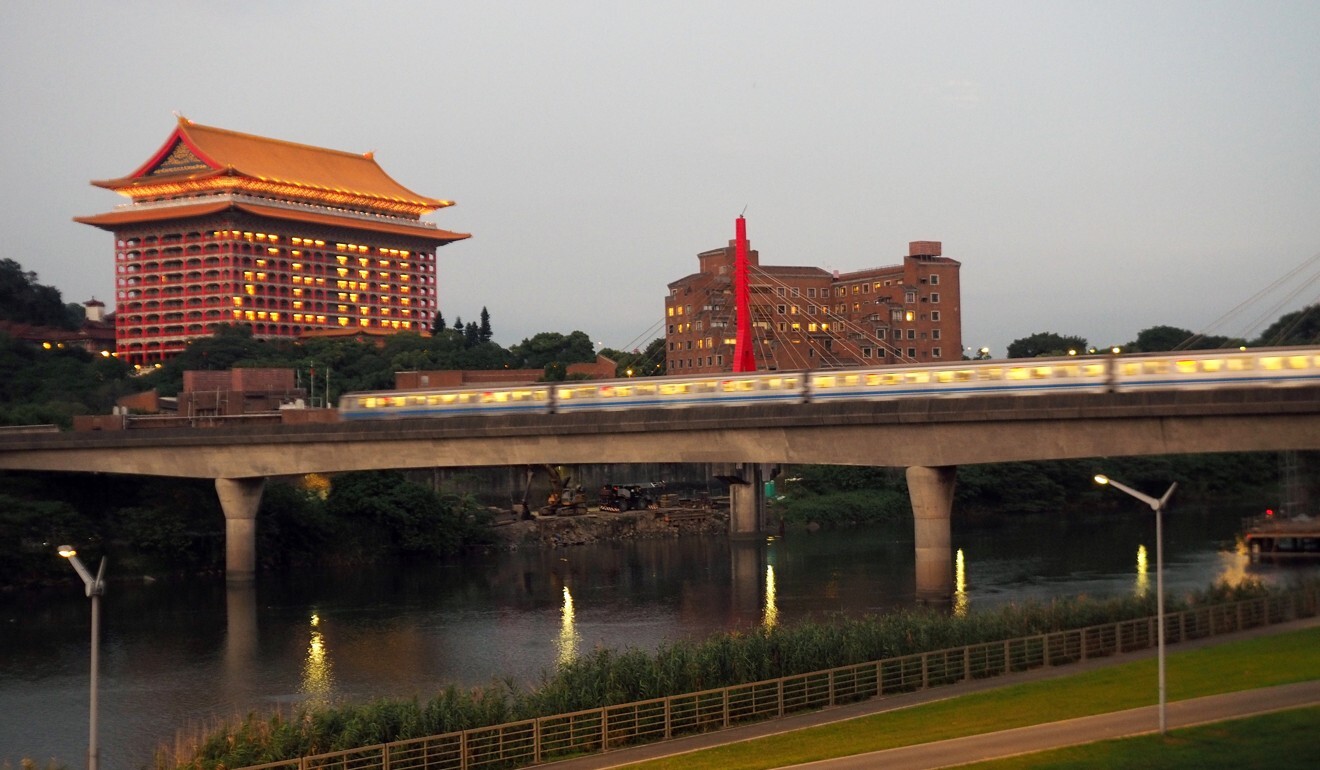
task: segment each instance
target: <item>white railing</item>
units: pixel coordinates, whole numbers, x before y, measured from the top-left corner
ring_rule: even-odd
[[[745,684],[340,751],[252,766],[241,770],[486,770],[521,767],[648,742],[725,729],[735,725],[877,697],[1151,648],[1156,644],[1158,625],[1154,616],[1088,627],[910,655]],[[1167,645],[1318,615],[1320,593],[1309,591],[1208,606],[1167,614],[1165,628]]]

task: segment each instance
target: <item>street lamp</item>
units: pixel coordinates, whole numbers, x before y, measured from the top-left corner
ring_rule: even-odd
[[[1162,497],[1157,499],[1131,488],[1104,475],[1099,474],[1094,477],[1095,483],[1112,486],[1147,504],[1155,514],[1156,522],[1156,561],[1157,623],[1158,711],[1159,730],[1162,735],[1166,733],[1167,722],[1166,715],[1165,624],[1162,546],[1162,520],[1168,501],[1178,486],[1174,481]]]
[[[89,739],[87,759],[88,770],[98,770],[99,760],[99,750],[97,740],[98,705],[99,643],[99,597],[104,594],[104,586],[105,558],[101,560],[96,577],[92,576],[77,557],[77,552],[71,545],[60,545],[57,553],[68,560],[84,582],[86,594],[91,600],[91,638]]]

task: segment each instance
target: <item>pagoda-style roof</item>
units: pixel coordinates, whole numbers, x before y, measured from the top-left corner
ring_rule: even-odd
[[[281,219],[312,224],[350,228],[410,237],[443,244],[469,238],[470,234],[453,232],[402,220],[351,217],[311,211],[302,208],[269,206],[249,202],[227,199],[186,205],[154,206],[138,208],[127,208],[93,216],[75,217],[74,221],[112,231],[125,225],[157,221],[204,217],[232,210],[260,217]]]
[[[225,191],[241,192],[286,198],[304,198],[342,206],[358,206],[390,210],[419,216],[453,204],[449,201],[430,198],[417,194],[395,181],[375,162],[372,153],[357,154],[289,142],[200,125],[180,116],[176,129],[149,160],[128,176],[91,183],[136,199]]]

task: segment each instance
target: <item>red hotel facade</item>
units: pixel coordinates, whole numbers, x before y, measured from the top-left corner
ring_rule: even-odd
[[[396,182],[367,154],[348,153],[206,127],[180,117],[177,128],[150,159],[128,176],[92,183],[130,198],[130,202],[103,214],[74,219],[115,234],[116,354],[131,364],[155,364],[182,350],[190,338],[211,335],[219,324],[248,324],[257,338],[294,337],[323,330],[365,330],[373,333],[428,330],[437,309],[436,249],[470,235],[443,230],[420,217],[454,204],[416,194]]]

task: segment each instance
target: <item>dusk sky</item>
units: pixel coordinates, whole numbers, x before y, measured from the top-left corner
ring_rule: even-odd
[[[458,203],[427,218],[473,238],[439,249],[440,306],[447,319],[476,320],[483,305],[491,312],[496,341],[507,346],[540,331],[583,331],[610,348],[637,347],[660,335],[666,284],[697,270],[696,253],[727,244],[741,210],[763,265],[811,265],[846,271],[899,263],[910,240],[942,240],[945,255],[962,262],[963,343],[1002,355],[1009,342],[1042,330],[1081,336],[1096,345],[1124,344],[1147,326],[1166,324],[1214,334],[1256,336],[1271,320],[1320,298],[1320,3],[1314,2],[563,2],[117,2],[7,2],[0,6],[0,225],[7,238],[3,252],[75,303],[95,297],[114,305],[112,235],[71,219],[107,211],[126,200],[88,183],[131,173],[157,150],[175,127],[174,111],[205,125],[353,152],[372,151],[386,172],[417,193]],[[1255,302],[1252,297],[1308,262],[1311,266]]]

